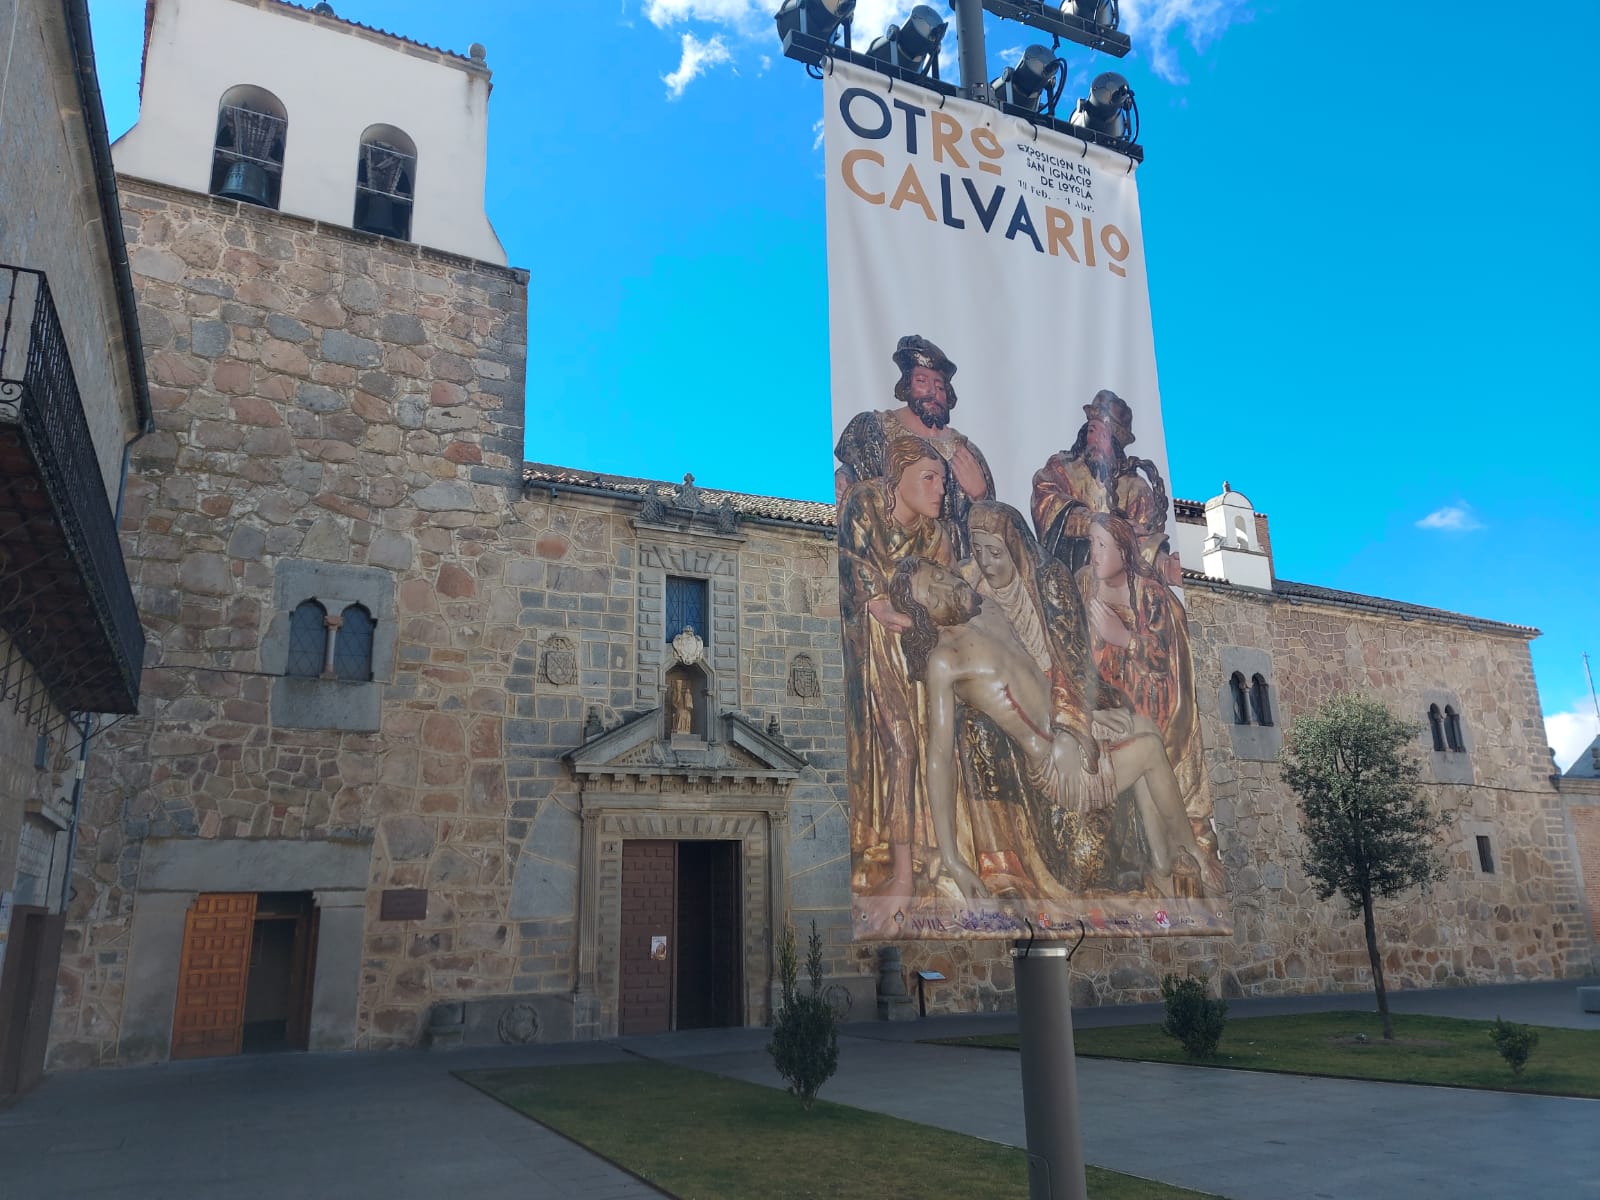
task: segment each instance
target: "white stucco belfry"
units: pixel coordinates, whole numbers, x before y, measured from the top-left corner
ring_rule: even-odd
[[[359,149],[364,133],[376,125],[401,131],[417,148],[410,241],[491,263],[506,264],[506,254],[484,211],[490,72],[481,57],[464,57],[274,0],[150,0],[139,121],[113,147],[118,172],[202,193],[209,189],[219,101],[232,89],[247,87],[271,94],[287,117],[279,208],[284,212],[340,225],[353,224]]]
[[[1253,507],[1247,497],[1233,490],[1225,484],[1223,493],[1207,501],[1205,508],[1206,535],[1202,559],[1203,569],[1206,575],[1240,586],[1270,591],[1272,587],[1272,571],[1270,557],[1260,544]]]

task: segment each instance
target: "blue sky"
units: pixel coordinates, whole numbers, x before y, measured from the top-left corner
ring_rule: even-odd
[[[1563,0],[1515,11],[1481,0],[1439,5],[1332,6],[1293,0],[1122,0],[1135,51],[1121,66],[1138,94],[1147,159],[1139,181],[1174,495],[1204,501],[1227,479],[1271,516],[1277,572],[1285,577],[1541,627],[1532,653],[1552,739],[1568,761],[1595,733],[1580,652],[1600,660],[1597,330],[1600,239],[1594,218],[1600,152],[1586,87],[1600,33],[1600,4]],[[778,52],[767,0],[537,0],[334,0],[338,14],[459,51],[483,41],[494,73],[487,207],[513,263],[531,270],[527,455],[532,459],[667,480],[692,470],[703,485],[825,500],[832,490],[819,87]],[[114,138],[134,121],[143,6],[135,0],[91,0],[100,73]],[[989,19],[991,75],[1033,38],[1027,29]],[[859,0],[858,39],[902,13],[889,0]],[[1068,48],[1075,94],[1107,62]]]

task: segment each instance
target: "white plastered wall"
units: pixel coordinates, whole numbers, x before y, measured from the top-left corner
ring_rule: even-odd
[[[411,241],[500,265],[508,260],[484,210],[489,72],[482,67],[260,0],[157,0],[146,59],[139,122],[113,147],[118,172],[203,193],[208,191],[218,102],[227,89],[246,83],[272,92],[284,105],[288,119],[280,207],[283,212],[349,226],[353,218],[358,147],[363,132],[373,124],[393,125],[412,137],[418,151]]]

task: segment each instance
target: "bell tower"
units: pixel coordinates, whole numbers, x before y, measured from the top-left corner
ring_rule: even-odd
[[[481,44],[464,56],[342,19],[327,2],[308,9],[278,0],[147,0],[140,119],[112,148],[118,173],[406,241],[499,265],[508,260],[484,210],[488,100],[492,83]]]

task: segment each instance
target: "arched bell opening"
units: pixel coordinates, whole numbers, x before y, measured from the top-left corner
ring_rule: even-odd
[[[273,209],[279,208],[287,130],[287,115],[283,103],[271,92],[253,85],[239,85],[226,90],[219,102],[209,193],[214,195]]]
[[[359,230],[401,240],[410,240],[417,166],[417,150],[414,141],[402,130],[386,124],[374,124],[364,131],[359,145],[353,226]]]

